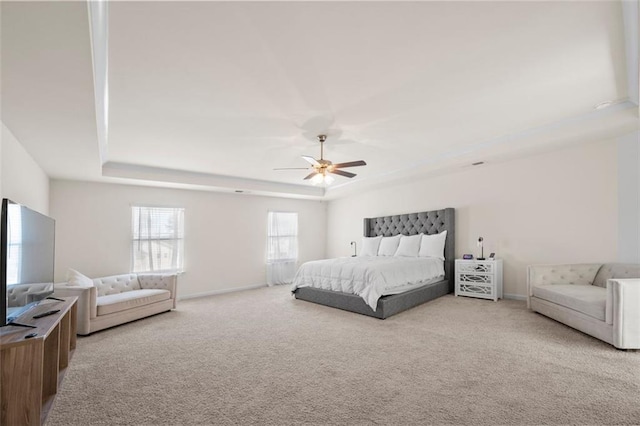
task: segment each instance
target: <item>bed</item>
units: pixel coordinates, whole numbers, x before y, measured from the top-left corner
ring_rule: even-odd
[[[415,288],[411,288],[401,293],[382,296],[378,298],[375,310],[367,304],[365,298],[348,292],[310,287],[298,287],[294,285],[293,293],[296,299],[307,301],[383,319],[449,293],[453,292],[453,281],[455,250],[454,244],[455,238],[455,211],[452,207],[439,210],[364,219],[364,237],[426,234],[431,235],[447,231],[444,252],[445,259],[442,265],[444,277],[436,280],[430,280]],[[341,258],[338,262],[351,262],[346,258]]]

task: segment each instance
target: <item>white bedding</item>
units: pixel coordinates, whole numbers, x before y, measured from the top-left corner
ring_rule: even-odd
[[[394,257],[370,256],[372,257],[346,257],[306,262],[298,269],[293,282],[293,290],[302,287],[310,287],[360,295],[375,312],[377,305],[377,301],[381,296],[401,293],[444,278],[444,262],[440,259],[429,257]]]

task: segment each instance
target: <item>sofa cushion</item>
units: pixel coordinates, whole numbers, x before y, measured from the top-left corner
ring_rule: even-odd
[[[141,288],[136,274],[125,274],[121,275],[118,275],[93,279],[93,282],[97,289],[97,293],[98,297],[116,294],[133,290],[140,290]]]
[[[97,298],[97,316],[105,315],[123,311],[145,305],[169,299],[171,295],[169,290],[149,289],[143,290],[133,290],[115,294],[103,296]]]
[[[621,279],[628,278],[640,278],[640,264],[607,263],[602,266],[599,271],[594,280],[593,285],[600,287],[606,288],[606,283],[608,279],[617,278]]]
[[[605,322],[606,289],[597,286],[589,285],[577,285],[559,284],[557,285],[541,285],[532,287],[533,296],[574,310]]]

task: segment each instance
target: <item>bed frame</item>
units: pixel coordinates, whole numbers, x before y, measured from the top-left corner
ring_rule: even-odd
[[[305,287],[295,289],[295,298],[383,319],[454,291],[455,228],[455,209],[447,208],[441,210],[364,219],[364,237],[403,235],[428,234],[435,234],[447,230],[444,267],[445,271],[444,280],[421,287],[404,293],[380,297],[375,312],[371,309],[359,295]]]

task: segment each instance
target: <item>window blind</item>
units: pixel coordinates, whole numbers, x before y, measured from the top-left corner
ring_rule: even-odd
[[[132,272],[182,272],[184,260],[184,208],[147,207],[141,206],[132,206],[132,225],[131,268]]]

